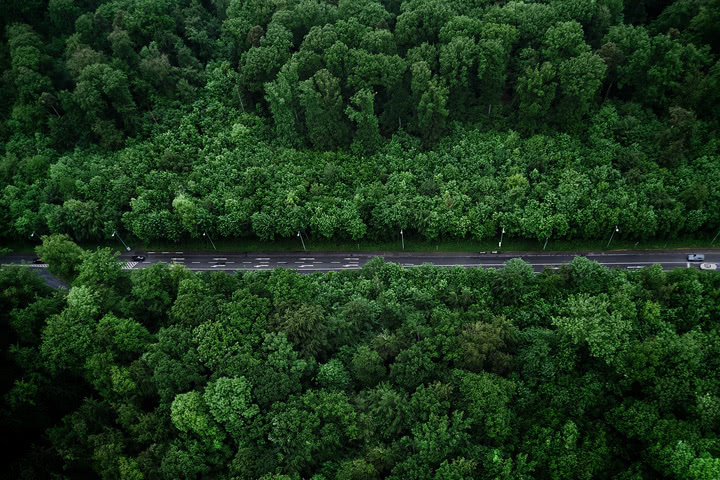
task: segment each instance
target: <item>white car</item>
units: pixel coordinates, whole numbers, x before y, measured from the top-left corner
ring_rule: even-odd
[[[716,270],[718,269],[718,265],[713,263],[703,263],[700,265],[700,269],[703,270]]]

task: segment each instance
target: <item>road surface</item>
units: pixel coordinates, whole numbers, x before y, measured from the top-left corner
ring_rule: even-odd
[[[349,252],[236,252],[196,251],[190,252],[174,251],[131,252],[147,257],[142,261],[134,261],[131,254],[124,254],[119,257],[124,269],[140,269],[159,263],[183,265],[191,270],[222,270],[226,271],[245,270],[257,271],[274,269],[279,267],[306,272],[321,272],[358,269],[376,256],[409,268],[416,267],[427,263],[443,267],[459,266],[466,267],[501,268],[508,259],[520,258],[531,265],[537,273],[547,268],[555,269],[570,262],[577,256],[584,256],[610,268],[635,269],[657,264],[668,270],[678,267],[699,268],[699,262],[687,262],[688,253],[705,253],[705,262],[720,264],[720,249],[646,250],[595,252],[484,252],[455,253]],[[2,259],[2,263],[30,263],[34,256],[30,254],[11,254]],[[41,263],[30,267],[44,268]]]

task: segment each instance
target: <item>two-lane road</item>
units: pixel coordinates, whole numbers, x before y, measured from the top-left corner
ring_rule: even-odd
[[[634,269],[657,264],[666,270],[678,267],[699,268],[700,262],[689,262],[686,257],[690,253],[705,253],[705,262],[720,264],[720,249],[690,250],[677,250],[614,251],[602,252],[472,252],[464,253],[346,252],[228,252],[206,251],[164,251],[132,252],[136,255],[145,255],[145,260],[134,261],[131,254],[124,254],[119,257],[124,269],[140,269],[159,263],[183,265],[191,270],[222,270],[226,271],[245,270],[255,271],[272,269],[280,267],[305,272],[320,272],[358,269],[376,256],[408,268],[428,264],[444,267],[456,266],[490,268],[502,268],[506,261],[513,258],[520,258],[531,265],[538,272],[548,268],[557,268],[570,262],[577,256],[583,256],[611,268]],[[30,263],[34,256],[30,254],[11,254],[2,259],[2,263]],[[41,269],[43,265],[30,265]]]

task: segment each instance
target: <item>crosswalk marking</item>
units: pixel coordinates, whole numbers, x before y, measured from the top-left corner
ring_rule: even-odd
[[[138,263],[139,262],[127,262],[120,268],[123,270],[129,270],[134,268]]]

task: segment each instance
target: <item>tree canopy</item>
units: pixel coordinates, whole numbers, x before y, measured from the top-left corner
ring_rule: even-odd
[[[54,1],[5,2],[2,8],[0,128],[0,241],[27,239],[30,234],[66,234],[76,241],[98,242],[118,230],[134,241],[176,242],[200,237],[205,231],[217,238],[287,239],[300,231],[320,239],[347,240],[392,238],[400,228],[425,240],[491,238],[502,229],[524,239],[599,239],[619,224],[620,236],[637,240],[714,232],[720,227],[719,132],[720,52],[713,22],[718,1],[596,1],[480,2],[425,0],[262,1],[128,0]]]
[[[9,459],[3,466],[8,478],[90,477],[112,478],[479,479],[717,478],[720,391],[719,368],[720,273],[686,269],[610,270],[580,257],[565,267],[536,275],[520,260],[509,261],[502,270],[426,267],[407,269],[375,259],[360,270],[306,275],[291,271],[191,273],[182,266],[157,265],[145,270],[121,270],[115,257],[103,250],[85,253],[69,290],[53,292],[25,267],[0,268],[0,294],[4,360],[8,374],[3,381],[2,421]]]

